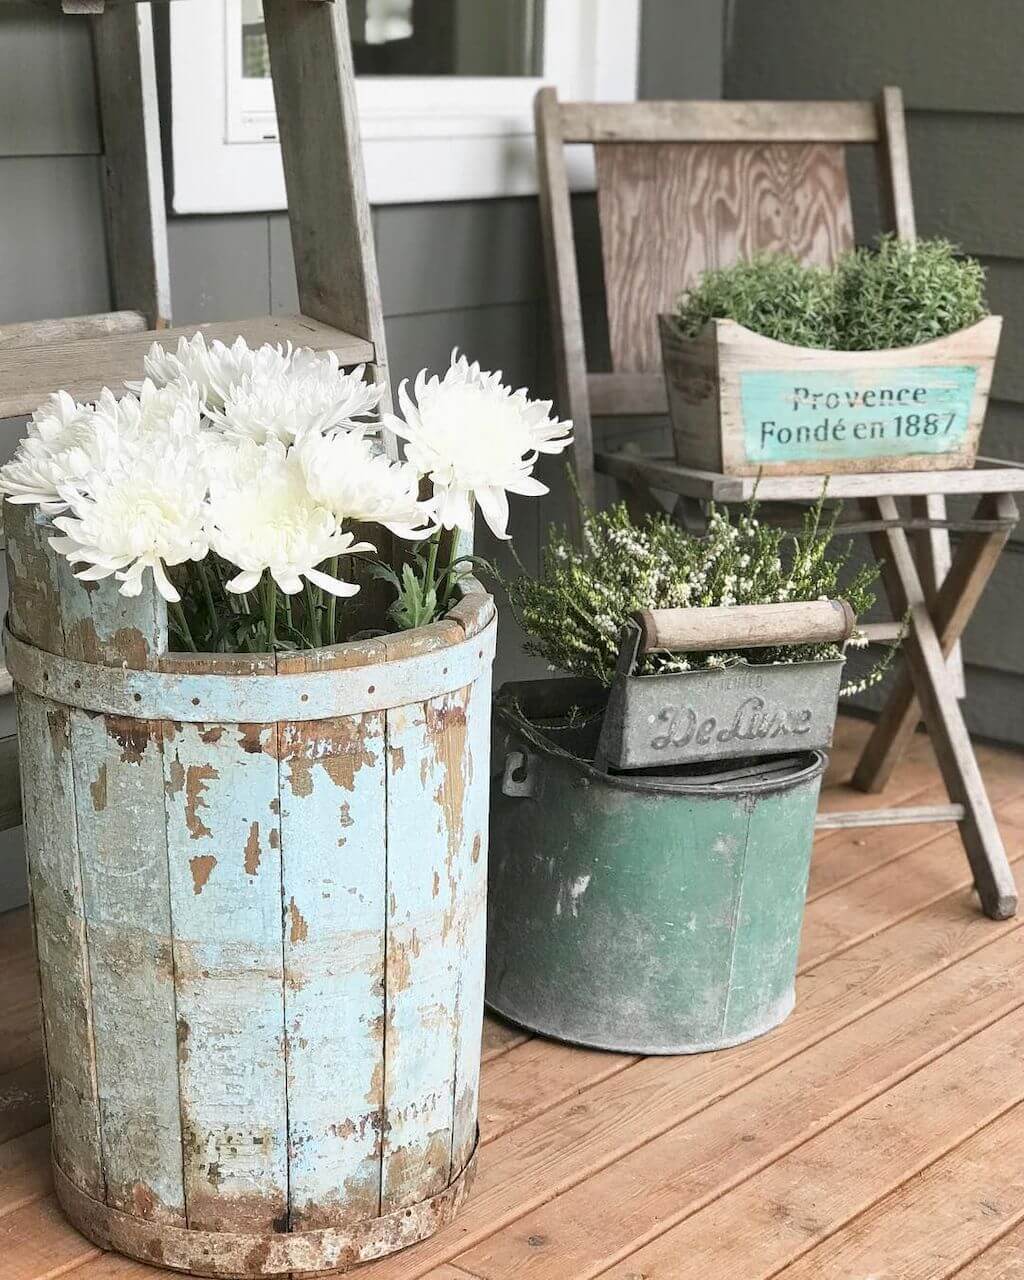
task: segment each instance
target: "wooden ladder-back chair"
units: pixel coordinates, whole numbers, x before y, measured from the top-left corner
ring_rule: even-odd
[[[679,501],[744,501],[756,486],[760,502],[812,502],[821,492],[823,477],[770,477],[762,482],[691,469],[626,450],[594,453],[592,420],[668,413],[656,317],[705,271],[770,251],[788,251],[806,264],[830,264],[854,242],[845,148],[855,144],[875,149],[883,215],[900,239],[913,241],[915,228],[902,97],[898,88],[884,88],[878,102],[653,102],[622,104],[564,103],[547,87],[535,99],[540,206],[552,314],[559,412],[575,422],[575,467],[583,500],[595,503],[595,471],[616,478],[638,510],[656,504],[651,489],[673,492]],[[1015,495],[1024,491],[1024,468],[981,458],[974,470],[862,474],[832,477],[829,495],[855,501],[876,555],[882,559],[882,581],[895,617],[910,616],[901,667],[852,778],[855,786],[870,793],[883,790],[923,715],[952,803],[819,815],[819,826],[935,821],[957,821],[985,911],[1000,919],[1016,912],[1017,890],[958,701],[964,691],[959,639],[1018,517]],[[612,371],[590,371],[587,363],[565,151],[574,143],[593,146]],[[975,518],[954,524],[966,534],[951,557],[945,495],[955,493],[977,499]],[[878,640],[891,639],[900,626],[887,622],[866,629]],[[897,508],[897,498],[910,498],[909,517]]]
[[[679,294],[706,271],[766,252],[788,252],[807,264],[830,265],[855,242],[844,149],[854,143],[874,146],[889,227],[906,241],[916,238],[901,91],[886,87],[878,102],[800,102],[678,101],[601,104],[559,102],[554,88],[543,88],[535,102],[541,213],[551,303],[560,409],[575,422],[574,461],[581,493],[588,502],[594,501],[594,470],[606,470],[603,457],[594,454],[592,419],[668,413],[656,314],[670,310]],[[590,372],[587,366],[565,150],[571,144],[593,145],[612,372]]]

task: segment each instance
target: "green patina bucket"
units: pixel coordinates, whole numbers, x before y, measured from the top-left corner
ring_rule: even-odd
[[[815,750],[755,761],[736,760],[621,775],[598,771],[591,764],[600,715],[580,723],[536,714],[551,707],[551,681],[500,694],[495,711],[490,843],[487,1002],[497,1013],[544,1035],[592,1047],[647,1054],[699,1052],[726,1047],[763,1034],[784,1020],[794,1006],[796,968],[819,788],[827,757]],[[587,706],[586,689],[575,681],[558,681],[568,705]]]

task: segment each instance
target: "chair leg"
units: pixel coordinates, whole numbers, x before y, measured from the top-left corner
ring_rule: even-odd
[[[1002,528],[984,532],[972,532],[965,536],[932,605],[934,624],[944,656],[948,656],[958,641],[992,573],[1017,518],[1017,508],[1011,494],[983,496],[975,513],[978,518],[996,518],[1005,523]],[[912,678],[905,663],[896,675],[892,691],[856,768],[851,782],[864,792],[878,793],[884,790],[914,733],[921,714]]]
[[[939,591],[951,566],[951,551],[949,530],[945,528],[931,528],[919,531],[912,539],[927,602],[932,609]],[[913,515],[932,520],[945,520],[947,516],[946,497],[941,494],[913,496],[909,501]],[[962,654],[959,641],[948,651],[947,660],[959,700],[966,696]]]
[[[964,806],[960,831],[985,913],[996,920],[1016,915],[1018,893],[963,717],[932,615],[929,611],[917,567],[912,556],[906,530],[892,527],[872,537],[878,559],[883,560],[882,573],[888,597],[898,615],[909,611],[912,626],[904,642],[907,667],[951,801]],[[895,501],[889,497],[876,499],[881,518],[892,521],[898,517]],[[962,631],[963,620],[956,618]]]

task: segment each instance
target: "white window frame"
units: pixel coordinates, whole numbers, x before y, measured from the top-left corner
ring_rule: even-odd
[[[541,84],[554,84],[564,100],[634,100],[636,95],[641,0],[545,0],[542,77],[360,77],[356,83],[369,197],[375,205],[531,194],[536,192],[532,100]],[[182,214],[277,210],[287,205],[269,81],[244,81],[241,75],[241,42],[227,37],[240,29],[240,0],[180,0],[170,7],[173,209]],[[570,182],[579,189],[594,185],[590,148],[569,148]]]

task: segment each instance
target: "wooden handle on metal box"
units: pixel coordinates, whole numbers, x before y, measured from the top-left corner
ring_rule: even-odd
[[[632,615],[642,630],[641,651],[659,650],[690,652],[809,644],[844,643],[857,625],[855,616],[847,601],[833,600],[716,607],[644,610]]]

